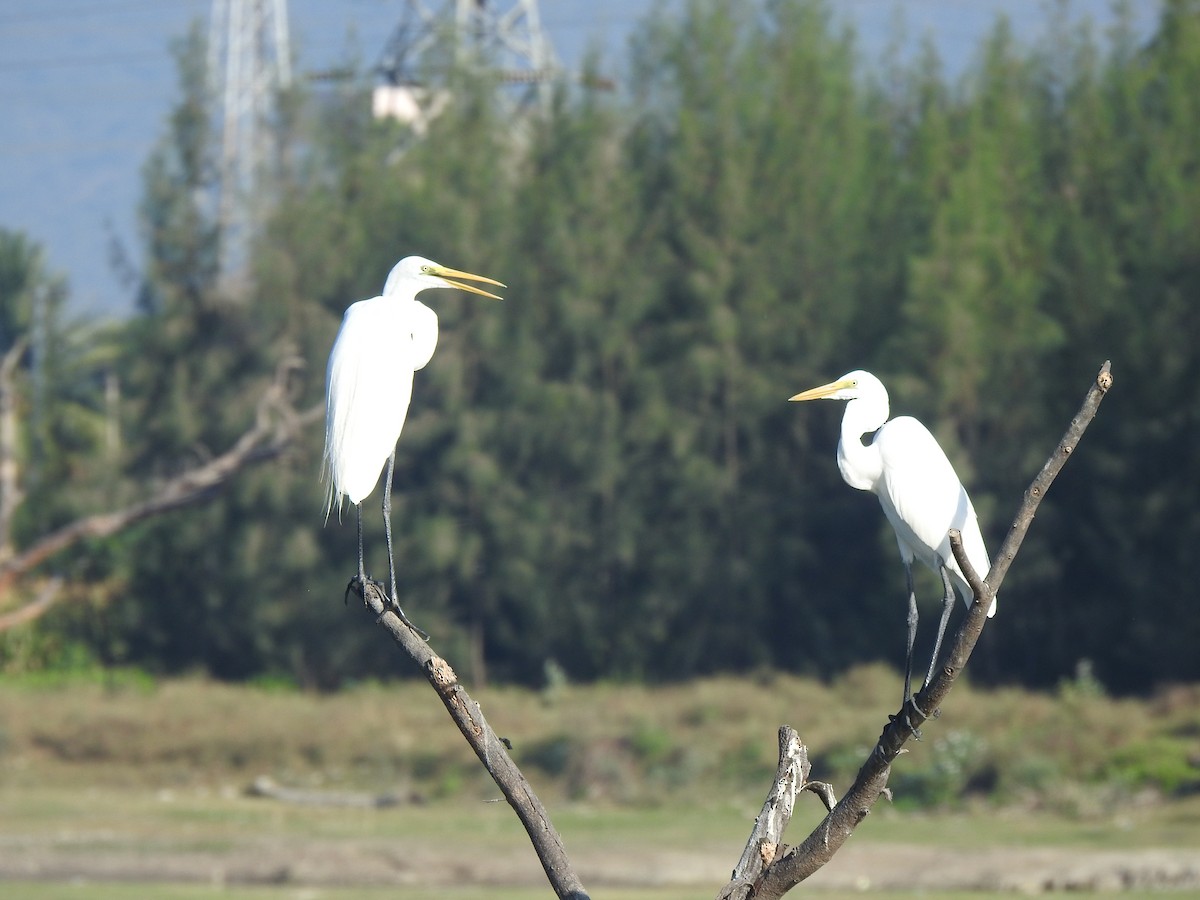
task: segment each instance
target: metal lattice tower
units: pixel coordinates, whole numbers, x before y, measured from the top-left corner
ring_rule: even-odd
[[[554,80],[564,75],[558,57],[542,28],[537,0],[406,0],[403,17],[386,44],[378,69],[386,83],[375,92],[375,116],[389,115],[409,121],[418,129],[445,102],[446,94],[438,85],[452,69],[475,67],[492,73],[501,83],[510,86],[510,98],[518,109],[534,104],[544,108],[549,104]]]
[[[218,215],[220,276],[227,287],[243,280],[250,239],[255,229],[255,204],[261,210],[259,186],[262,176],[276,158],[271,122],[279,92],[291,83],[289,32],[286,0],[212,0],[208,49],[208,72],[212,95],[217,106],[220,136]]]

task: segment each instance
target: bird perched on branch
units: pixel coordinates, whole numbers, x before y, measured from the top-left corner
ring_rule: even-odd
[[[959,529],[968,560],[981,578],[986,577],[990,562],[971,501],[940,445],[926,427],[913,417],[903,416],[889,420],[889,398],[883,383],[868,371],[856,370],[835,381],[792,396],[791,401],[826,399],[847,401],[837,453],[838,466],[844,481],[852,488],[875,492],[894,531],[905,570],[908,590],[907,646],[905,667],[904,704],[911,702],[912,657],[918,618],[912,572],[914,557],[941,576],[944,588],[943,607],[931,662],[922,689],[931,681],[957,590],[969,609],[974,597],[951,550],[948,531]],[[865,445],[862,437],[874,432],[874,438]],[[988,612],[989,617],[996,613],[995,599]]]
[[[389,273],[382,295],[350,304],[328,359],[326,382],[326,430],[325,461],[329,487],[326,514],[345,497],[356,506],[358,535],[358,567],[356,579],[364,595],[368,581],[365,569],[361,502],[374,490],[386,462],[383,498],[383,514],[389,561],[389,600],[403,621],[411,626],[400,607],[396,592],[395,566],[392,548],[390,496],[396,445],[407,416],[415,371],[424,367],[433,355],[438,339],[438,320],[434,311],[415,299],[420,291],[437,288],[453,288],[500,300],[500,296],[462,281],[473,281],[504,288],[504,284],[486,277],[448,268],[425,258],[410,256],[399,261]]]

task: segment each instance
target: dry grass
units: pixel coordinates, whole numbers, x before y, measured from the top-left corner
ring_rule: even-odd
[[[333,696],[185,679],[156,683],[142,676],[109,673],[105,677],[7,681],[0,690],[0,876],[25,897],[64,897],[71,881],[93,879],[86,896],[286,896],[369,897],[384,883],[411,897],[545,896],[543,877],[516,822],[450,722],[425,684],[364,685]],[[607,896],[660,900],[711,893],[736,858],[774,767],[776,728],[784,721],[796,726],[813,749],[816,775],[842,789],[893,706],[900,678],[888,669],[870,666],[828,684],[783,675],[708,679],[673,686],[563,685],[543,693],[503,687],[473,692],[549,806],[589,884]],[[1015,872],[1051,847],[1065,848],[1053,871],[1076,871],[1081,853],[1103,870],[1105,854],[1132,854],[1127,866],[1150,866],[1140,854],[1200,845],[1200,795],[1181,790],[1168,803],[1156,781],[1187,773],[1200,736],[1200,690],[1174,687],[1145,702],[1111,701],[1085,684],[1068,685],[1054,695],[975,690],[965,683],[892,774],[898,803],[880,805],[857,834],[853,852],[813,888],[830,897],[867,869],[887,879],[925,852],[1004,861],[985,864]],[[302,806],[247,797],[243,788],[263,774],[284,785],[335,791],[390,792],[422,801],[383,809]],[[814,799],[798,805],[793,839],[819,821],[821,810]],[[188,887],[198,879],[245,886],[278,876],[291,888]],[[15,884],[23,871],[60,884]],[[113,880],[111,894],[93,880]]]
[[[402,791],[429,797],[490,794],[491,784],[426,685],[416,682],[363,686],[332,695],[186,679],[156,683],[145,677],[112,674],[97,678],[66,678],[53,682],[15,680],[0,685],[0,774],[7,785],[70,784],[165,787],[243,784],[263,774],[283,784]],[[499,687],[474,692],[497,732],[513,741],[515,758],[548,796],[644,805],[695,792],[699,784],[727,795],[757,796],[775,766],[775,732],[782,722],[798,728],[817,764],[813,776],[845,785],[894,706],[900,679],[885,667],[863,667],[829,684],[777,673],[751,678],[714,678],[661,687],[626,685],[561,685],[545,692]],[[1054,695],[1011,690],[981,691],[962,683],[942,714],[898,765],[893,784],[915,804],[950,806],[982,796],[1001,804],[1049,803],[1060,811],[1086,815],[1148,789],[1185,795],[1200,785],[1200,690],[1176,686],[1148,701],[1112,700],[1084,685],[1068,685]]]

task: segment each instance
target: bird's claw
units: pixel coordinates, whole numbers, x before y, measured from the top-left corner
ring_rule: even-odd
[[[356,573],[348,582],[344,595],[344,605],[348,605],[348,598],[351,592],[357,593],[366,605],[367,600],[367,586],[374,587],[387,604],[388,596],[381,583],[367,576],[364,583]]]
[[[389,610],[395,613],[402,623],[412,630],[424,641],[429,641],[429,634],[409,620],[396,598],[388,593],[383,584],[368,576],[365,580],[367,586],[374,588],[381,600],[381,610],[375,621],[377,625]],[[367,601],[367,591],[358,575],[354,575],[348,582],[344,596],[344,604],[348,603],[348,598],[351,592],[358,594],[369,608]]]
[[[926,721],[931,718],[936,716],[936,712],[932,715],[925,713],[917,704],[916,697],[908,697],[903,704],[903,717],[904,723],[911,731],[915,740],[922,741],[922,735],[920,729],[913,724],[908,711],[909,707],[919,715],[922,721]]]
[[[914,739],[918,741],[922,741],[922,735],[920,729],[913,725],[907,709],[905,708],[900,715],[888,715],[889,723],[901,722],[911,733]],[[908,702],[906,700],[906,707]]]

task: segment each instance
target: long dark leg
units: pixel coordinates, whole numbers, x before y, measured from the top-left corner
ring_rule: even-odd
[[[384,483],[382,507],[389,566],[389,577],[390,601],[399,609],[396,588],[396,579],[392,537],[391,530],[391,490],[395,459],[394,449],[389,458]]]
[[[385,528],[385,534],[389,561],[390,595],[389,599],[394,611],[403,623],[416,632],[424,639],[428,641],[429,635],[410,621],[405,614],[398,601],[392,534],[391,529],[391,489],[395,459],[394,450],[389,458],[384,482],[383,501],[383,513]]]
[[[943,581],[944,589],[943,607],[930,665],[922,689],[928,685],[931,680],[936,669],[942,643],[955,600],[955,592],[947,568],[943,565],[938,568]]]
[[[361,503],[356,504],[358,555],[358,566],[357,575],[360,583],[363,587],[365,597],[365,590],[366,580],[364,550],[363,527]]]
[[[347,585],[344,596],[344,604],[348,602],[348,596],[352,590],[358,590],[365,602],[366,598],[366,589],[367,579],[365,573],[364,550],[362,517],[361,504],[355,504],[356,512],[358,553],[357,562],[357,574],[350,579]]]
[[[911,683],[913,654],[918,621],[918,614],[917,610],[911,563],[906,563],[905,566],[908,595],[907,636],[903,702],[907,704],[912,698]]]

